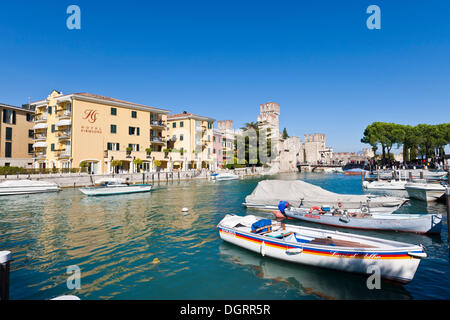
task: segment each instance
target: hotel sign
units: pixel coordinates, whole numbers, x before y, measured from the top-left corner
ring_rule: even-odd
[[[97,110],[93,109],[88,109],[84,110],[84,115],[82,118],[83,120],[87,120],[90,124],[94,124],[97,120],[99,114]],[[84,126],[86,125],[82,125],[81,128],[81,132],[87,133],[102,134],[102,129],[99,127],[90,125]]]

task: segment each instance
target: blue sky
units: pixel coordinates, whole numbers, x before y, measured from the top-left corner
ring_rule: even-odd
[[[450,1],[298,1],[111,1],[2,1],[0,8],[0,102],[16,105],[44,98],[53,88],[65,93],[88,92],[182,112],[184,110],[218,119],[233,119],[236,127],[257,119],[259,104],[276,100],[281,106],[280,128],[286,127],[290,135],[321,132],[327,134],[327,143],[337,151],[359,151],[364,145],[360,143],[364,128],[373,121],[385,121],[409,124],[450,122]],[[81,7],[81,30],[68,30],[66,26],[66,9],[71,3]],[[376,3],[381,9],[381,30],[369,30],[366,26],[366,7]]]

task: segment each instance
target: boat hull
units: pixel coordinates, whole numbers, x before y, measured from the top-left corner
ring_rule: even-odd
[[[285,213],[288,217],[305,221],[321,224],[345,228],[358,229],[391,231],[408,232],[424,234],[429,233],[440,233],[442,225],[442,215],[438,214],[414,215],[388,214],[374,214],[372,218],[362,218],[335,216],[328,214],[315,214],[307,212],[301,212],[294,210],[286,210]]]
[[[254,252],[273,258],[300,264],[322,267],[342,271],[364,274],[372,274],[374,266],[378,267],[382,278],[404,283],[410,282],[413,278],[420,262],[420,258],[414,257],[410,255],[408,249],[403,248],[398,250],[365,249],[355,249],[336,247],[330,247],[304,244],[300,245],[296,245],[275,239],[268,239],[262,235],[255,234],[237,231],[236,229],[224,227],[219,224],[218,228],[220,236],[222,240],[233,244]],[[415,249],[419,254],[423,251]]]
[[[61,190],[58,186],[27,186],[25,187],[16,187],[0,188],[0,196],[18,195],[44,193],[57,192]]]
[[[106,187],[80,188],[79,190],[83,193],[88,196],[101,196],[118,195],[123,194],[138,193],[147,192],[151,191],[152,185],[132,185],[130,186],[122,186]]]
[[[381,207],[383,206],[375,207],[370,207],[370,212],[373,213],[383,213],[388,214],[392,213],[396,210],[402,206],[400,205],[395,205],[397,206]],[[278,210],[278,206],[272,205],[274,206],[268,205],[264,205],[248,203],[243,203],[244,207],[265,211],[271,211]],[[352,209],[358,209],[358,205],[355,204],[352,208],[348,208],[349,210]],[[319,206],[321,205],[316,205]]]
[[[364,181],[363,183],[363,187],[364,189],[373,190],[405,190],[406,181],[404,182],[398,182],[400,181],[392,182],[382,182],[376,181],[372,182]]]

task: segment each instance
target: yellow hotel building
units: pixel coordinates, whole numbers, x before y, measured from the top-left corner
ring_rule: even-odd
[[[35,108],[34,133],[35,168],[80,168],[80,164],[87,165],[89,173],[98,174],[115,172],[126,173],[155,171],[154,161],[158,159],[163,170],[169,167],[169,161],[162,150],[166,147],[167,115],[170,111],[107,97],[86,93],[62,94],[54,90],[45,100],[38,101],[31,103]],[[142,159],[142,165],[134,162],[138,159]],[[111,166],[113,159],[115,164],[121,166]]]
[[[173,164],[173,168],[182,170],[197,169],[207,169],[216,170],[217,162],[216,156],[213,152],[213,126],[215,119],[185,112],[180,114],[171,114],[167,116],[168,130],[168,149],[172,150],[168,155]]]

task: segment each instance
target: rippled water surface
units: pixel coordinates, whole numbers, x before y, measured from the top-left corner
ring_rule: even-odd
[[[264,215],[264,213],[245,209],[241,204],[262,178],[250,178],[242,180],[217,182],[204,181],[173,182],[155,185],[151,193],[88,198],[76,189],[68,189],[56,194],[0,197],[0,250],[12,250],[14,260],[11,266],[11,299],[49,299],[62,294],[74,294],[83,299],[450,299],[450,269],[447,239],[447,221],[444,216],[442,235],[433,237],[414,234],[355,230],[351,232],[424,245],[429,257],[422,261],[413,281],[405,286],[383,282],[381,290],[368,290],[363,276],[293,264],[267,258],[221,241],[216,226],[226,213]],[[299,174],[280,175],[269,178],[302,179],[334,192],[362,194],[360,177],[349,177],[337,174]],[[446,216],[446,208],[442,203],[430,206],[418,201],[413,201],[399,210],[402,213],[442,212]],[[67,266],[76,265],[81,269],[81,290],[67,289]],[[290,223],[321,228],[325,226],[290,220]],[[188,215],[181,212],[181,207],[189,207]]]

